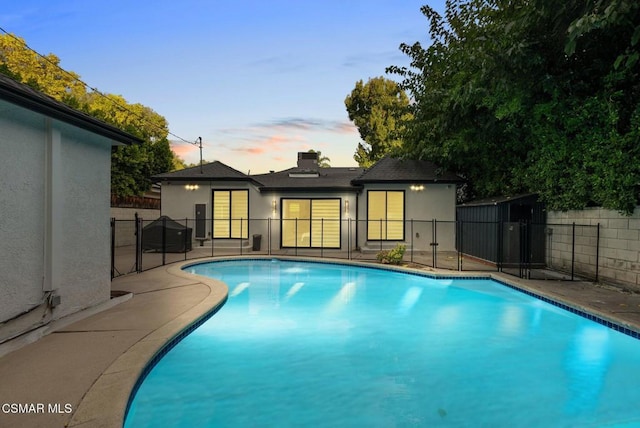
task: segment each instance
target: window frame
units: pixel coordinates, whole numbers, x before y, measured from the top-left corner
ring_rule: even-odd
[[[406,191],[402,189],[395,190],[391,189],[367,189],[366,225],[367,241],[374,241],[378,242],[382,241],[395,242],[401,242],[405,241],[406,233]],[[402,194],[402,234],[401,238],[397,238],[389,239],[388,236],[388,193],[398,193]],[[381,235],[379,238],[372,238],[370,235],[369,226],[372,222],[379,225],[381,219],[370,219],[371,201],[370,196],[372,192],[377,193],[384,193],[385,197],[384,208],[384,218],[382,219],[384,224],[384,234],[383,232],[384,240]]]
[[[343,198],[339,197],[315,197],[311,198],[307,197],[282,197],[280,200],[280,248],[324,249],[342,249],[342,212]],[[313,215],[313,201],[318,201],[321,200],[329,200],[338,201],[338,219],[330,219],[333,221],[337,220],[339,225],[338,230],[338,241],[337,246],[325,246],[323,242],[318,245],[314,246],[313,231],[314,218]],[[298,236],[295,236],[295,245],[284,245],[285,235],[284,221],[295,220],[284,218],[284,213],[285,201],[309,201],[309,218],[297,218],[308,223],[309,245],[305,246],[298,245]],[[322,219],[318,219],[314,221],[319,221]]]
[[[232,239],[236,240],[243,239],[249,239],[249,230],[250,222],[249,216],[250,210],[249,189],[225,188],[211,189],[211,214],[211,235],[212,239]],[[246,193],[246,209],[247,217],[245,218],[235,219],[231,217],[233,206],[233,192],[242,192]],[[215,192],[228,192],[229,196],[229,204],[227,218],[221,218],[219,219],[215,217],[216,206],[215,205]],[[216,236],[215,224],[222,221],[226,221],[227,236]],[[242,233],[238,236],[233,236],[232,221],[239,221],[241,225],[246,223],[246,228],[241,227]]]

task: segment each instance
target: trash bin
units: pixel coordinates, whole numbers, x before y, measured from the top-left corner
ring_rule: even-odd
[[[255,251],[260,251],[261,245],[261,240],[262,236],[259,234],[254,234],[253,237],[253,241],[252,250]]]

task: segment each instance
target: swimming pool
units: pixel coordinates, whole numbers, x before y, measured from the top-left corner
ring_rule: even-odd
[[[437,279],[384,270],[334,264],[271,260],[237,260],[194,265],[184,270],[219,279],[229,284],[229,299],[219,312],[180,341],[148,373],[131,402],[124,426],[240,427],[245,426],[355,426],[378,427],[401,426],[640,426],[640,341],[490,280],[468,279]]]

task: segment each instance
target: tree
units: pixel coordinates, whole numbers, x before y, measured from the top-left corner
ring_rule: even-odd
[[[84,85],[80,82],[77,74],[64,71],[59,65],[60,59],[52,53],[42,57],[27,48],[23,39],[12,35],[0,35],[0,72],[12,78],[28,85],[60,101],[64,102],[73,97],[81,97],[85,92]]]
[[[354,123],[358,129],[362,140],[358,145],[354,158],[361,167],[368,167],[392,151],[400,148],[403,143],[403,134],[406,123],[413,118],[409,110],[409,100],[405,92],[392,80],[381,77],[369,79],[366,84],[361,80],[357,82],[355,87],[345,100],[345,104],[349,117]]]
[[[317,153],[318,155],[318,166],[322,168],[326,168],[330,167],[330,158],[323,156],[322,155],[321,151],[316,151],[312,149],[309,149],[308,152],[311,153]]]
[[[185,160],[174,154],[173,159],[171,171],[176,171],[181,170],[187,168],[187,163],[186,165]]]
[[[639,5],[630,0],[572,0],[560,3],[549,0],[522,2],[506,0],[448,0],[444,18],[426,5],[421,10],[428,20],[431,45],[425,49],[419,43],[401,45],[401,50],[411,58],[411,68],[391,67],[387,70],[403,77],[402,86],[412,94],[415,119],[407,127],[405,155],[433,161],[464,176],[470,181],[469,196],[479,197],[522,192],[538,192],[551,209],[580,208],[592,203],[629,213],[637,203],[640,174],[639,126],[640,122],[640,89],[638,78]]]
[[[24,40],[12,35],[0,36],[0,72],[92,116],[141,138],[144,142],[138,145],[116,147],[112,150],[111,179],[111,192],[118,196],[140,195],[151,187],[151,176],[172,170],[173,155],[168,142],[168,126],[166,119],[151,109],[140,104],[129,104],[122,96],[109,94],[105,95],[95,92],[88,92],[77,74],[63,70],[59,65],[59,58],[52,54],[42,57],[26,47]]]
[[[152,186],[151,176],[172,170],[174,156],[168,141],[168,127],[166,119],[149,108],[140,104],[129,104],[122,96],[110,94],[106,95],[92,93],[87,95],[87,109],[89,114],[106,122],[114,125],[142,139],[145,143],[138,145],[120,146],[113,149],[111,170],[112,178],[112,193],[122,196],[139,195],[148,190]]]

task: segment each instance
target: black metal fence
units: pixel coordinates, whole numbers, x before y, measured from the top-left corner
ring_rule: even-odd
[[[376,261],[378,252],[393,248],[398,244],[406,246],[404,263],[456,271],[499,271],[530,279],[598,279],[600,225],[554,224],[538,224],[523,222],[483,222],[423,220],[386,221],[382,220],[326,219],[227,219],[218,224],[212,219],[161,219],[111,220],[111,277],[143,271],[175,262],[208,257],[246,255],[277,255],[348,259],[353,260]]]

